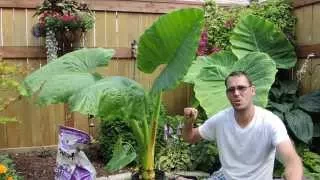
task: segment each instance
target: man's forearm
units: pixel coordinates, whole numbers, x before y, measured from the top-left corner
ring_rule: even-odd
[[[188,142],[190,143],[194,143],[192,142],[193,132],[193,121],[189,119],[187,120],[186,118],[183,129],[182,130],[183,139]]]
[[[189,142],[190,143],[194,143],[200,140],[201,139],[198,130],[198,128],[193,128],[193,125],[197,117],[198,113],[198,111],[194,108],[185,108],[184,111],[184,118],[185,116],[184,122],[184,126],[182,130],[182,135],[185,141]]]
[[[297,155],[297,157],[293,159],[288,161],[285,168],[285,179],[288,180],[302,180],[303,174],[303,166],[300,158]]]

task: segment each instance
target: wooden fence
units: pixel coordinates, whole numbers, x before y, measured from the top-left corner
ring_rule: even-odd
[[[201,7],[201,3],[196,2],[168,1],[113,1],[89,0],[85,2],[90,4],[95,11],[95,22],[94,29],[87,33],[80,43],[80,46],[87,47],[99,47],[112,48],[116,49],[116,56],[106,68],[99,68],[99,72],[105,75],[119,75],[128,77],[134,79],[142,84],[146,88],[151,87],[153,80],[160,71],[160,69],[151,75],[147,75],[139,71],[136,67],[136,62],[131,56],[131,44],[133,40],[137,40],[144,30],[148,27],[162,14],[180,7]],[[22,0],[14,1],[10,1],[0,0],[0,42],[0,53],[6,62],[18,64],[29,69],[38,69],[46,63],[44,45],[44,41],[33,37],[30,30],[37,20],[33,15],[35,11],[34,7],[40,3],[40,0],[32,0],[26,1]],[[11,105],[2,115],[15,116],[18,122],[10,123],[4,125],[0,123],[0,148],[28,147],[52,145],[57,143],[57,131],[58,125],[66,124],[65,109],[64,105],[52,105],[48,107],[40,107],[34,104],[33,99],[29,99],[23,98],[23,99]],[[182,84],[178,89],[164,94],[164,101],[170,113],[174,114],[181,113],[184,107],[188,105],[191,89]],[[95,134],[98,128],[97,124],[93,129],[89,129],[89,123],[87,117],[77,113],[73,113],[74,127],[89,132],[89,130]]]
[[[95,47],[116,48],[116,53],[115,57],[108,67],[99,69],[100,72],[106,75],[120,75],[132,78],[143,84],[146,88],[150,87],[154,78],[160,70],[152,75],[146,75],[138,71],[136,67],[135,60],[131,58],[130,45],[133,40],[137,40],[143,31],[148,27],[162,14],[177,8],[186,7],[200,7],[201,3],[194,1],[170,0],[133,0],[129,1],[121,0],[86,0],[85,2],[89,3],[95,11],[96,22],[94,29],[86,34],[86,38],[81,41],[80,45],[84,47]],[[43,0],[18,0],[12,1],[0,0],[0,54],[7,61],[11,63],[19,64],[30,69],[35,69],[39,68],[46,63],[45,52],[43,48],[44,42],[33,37],[30,32],[37,19],[31,16],[35,13],[35,6],[41,3]],[[60,124],[66,124],[65,109],[64,105],[54,105],[47,107],[41,108],[34,104],[33,100],[24,98],[9,107],[2,115],[15,116],[19,122],[4,125],[0,124],[0,149],[7,148],[41,146],[52,145],[57,143],[57,126]],[[303,94],[320,88],[319,78],[320,38],[320,0],[295,0],[295,13],[298,18],[297,33],[297,37],[299,64],[303,63],[307,55],[315,52],[315,56],[311,61],[308,67],[308,70],[301,84]],[[182,113],[183,107],[187,106],[191,92],[190,88],[183,85],[175,90],[165,94],[164,101],[171,114]],[[73,117],[74,121],[74,127],[95,133],[98,128],[98,124],[93,128],[89,129],[88,117],[75,113]]]
[[[320,0],[309,0],[307,1],[296,1],[295,6],[296,8],[294,12],[298,19],[296,31],[297,42],[298,46],[297,52],[299,57],[299,64],[298,69],[305,61],[307,56],[313,52],[314,56],[310,61],[307,67],[307,70],[304,77],[301,82],[301,89],[303,94],[314,91],[320,89]]]

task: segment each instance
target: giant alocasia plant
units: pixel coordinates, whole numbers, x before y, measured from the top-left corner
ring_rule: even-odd
[[[239,22],[234,29],[230,40],[231,44],[231,51],[225,51],[209,56],[201,56],[194,62],[184,80],[185,82],[194,84],[195,97],[206,112],[209,117],[229,105],[225,92],[226,90],[224,80],[231,71],[245,71],[250,77],[256,87],[257,93],[254,100],[256,105],[266,106],[268,101],[268,93],[275,79],[277,68],[291,68],[296,63],[296,57],[293,46],[290,43],[280,31],[270,22],[260,17],[252,15],[248,15],[241,18]]]
[[[171,13],[161,16],[151,27],[146,30],[139,40],[138,55],[138,68],[145,73],[153,73],[159,65],[166,65],[154,82],[152,88],[149,92],[143,89],[141,85],[135,81],[124,77],[103,77],[96,73],[92,72],[96,67],[107,65],[108,61],[113,55],[113,50],[99,49],[84,49],[70,53],[48,64],[42,68],[29,75],[24,82],[29,91],[30,95],[40,90],[38,101],[41,104],[45,105],[53,103],[68,103],[71,111],[75,111],[96,116],[104,120],[122,119],[127,121],[135,136],[139,147],[138,156],[140,160],[143,179],[154,179],[154,152],[156,136],[162,92],[176,87],[186,74],[195,57],[196,50],[198,46],[203,23],[203,10],[190,8],[171,12]],[[155,101],[151,107],[147,104],[148,94]],[[148,112],[152,112],[152,116],[148,119]]]

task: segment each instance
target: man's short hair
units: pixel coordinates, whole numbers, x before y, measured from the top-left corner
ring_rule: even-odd
[[[248,81],[249,85],[251,86],[253,85],[252,81],[247,73],[243,71],[234,71],[230,73],[225,79],[225,85],[227,88],[227,82],[230,77],[239,76],[237,77],[241,76],[245,76]]]

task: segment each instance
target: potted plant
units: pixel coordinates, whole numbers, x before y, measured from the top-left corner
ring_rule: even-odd
[[[78,41],[83,33],[93,28],[94,21],[94,17],[87,4],[83,3],[79,3],[73,0],[44,0],[42,4],[38,6],[34,15],[38,17],[39,21],[33,27],[32,32],[35,37],[45,37],[46,39],[47,57],[49,61],[56,58],[61,55],[72,50],[72,43]]]
[[[166,90],[175,88],[181,81],[195,58],[198,45],[203,24],[203,11],[200,9],[185,9],[177,10],[162,16],[149,28],[144,32],[139,41],[137,61],[139,70],[148,73],[152,73],[161,66],[162,70],[158,77],[155,79],[151,90],[146,90],[136,81],[123,77],[116,76],[112,77],[104,77],[92,71],[97,67],[106,65],[113,55],[114,51],[100,48],[88,49],[83,49],[69,53],[50,63],[29,75],[24,81],[24,85],[28,91],[29,96],[40,90],[38,97],[38,104],[45,105],[59,103],[68,103],[70,110],[92,115],[103,120],[108,120],[121,119],[126,120],[132,129],[138,144],[138,151],[139,167],[143,179],[154,179],[155,175],[154,170],[154,156],[160,106],[162,99],[162,93]],[[147,102],[151,99],[153,103]]]

